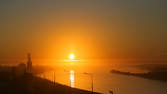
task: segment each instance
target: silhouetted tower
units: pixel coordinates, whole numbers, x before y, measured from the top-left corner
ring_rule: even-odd
[[[27,65],[27,72],[31,73],[32,71],[32,63],[31,58],[31,54],[28,54],[27,57],[28,58]]]

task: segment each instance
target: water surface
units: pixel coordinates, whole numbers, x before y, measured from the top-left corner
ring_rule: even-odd
[[[89,73],[93,75],[93,90],[97,92],[101,92],[105,94],[109,94],[109,90],[111,90],[115,93],[113,94],[167,94],[167,83],[159,81],[145,79],[136,77],[123,75],[109,73],[111,69],[115,69],[123,71],[136,72],[147,72],[147,70],[140,69],[135,66],[137,65],[144,64],[142,63],[138,64],[140,63],[134,64],[136,63],[131,64],[123,63],[112,63],[106,62],[100,63],[102,62],[95,63],[97,62],[92,63],[88,62],[73,62],[71,63],[65,62],[63,63],[58,63],[52,66],[53,67],[55,67],[55,69],[51,71],[45,73],[41,75],[40,76],[50,80],[53,81],[55,81],[59,83],[73,87],[78,88],[89,90],[91,91],[92,89],[92,80],[91,75],[89,75]],[[85,72],[88,73],[88,74],[85,74]]]

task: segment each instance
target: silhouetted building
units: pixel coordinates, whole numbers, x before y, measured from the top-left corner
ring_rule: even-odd
[[[27,57],[28,58],[27,65],[27,72],[30,73],[32,72],[32,63],[31,58],[31,54],[28,54]]]
[[[13,79],[14,78],[19,77],[25,74],[26,70],[26,64],[22,63],[20,63],[20,64],[14,67],[12,67],[12,72],[11,70],[12,74]]]
[[[22,63],[20,63],[16,68],[16,75],[19,76],[24,74],[26,70],[26,64]]]

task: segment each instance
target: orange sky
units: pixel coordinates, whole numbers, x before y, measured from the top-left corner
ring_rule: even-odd
[[[106,1],[108,0],[94,2],[88,1],[81,1],[63,2],[59,1],[53,2],[35,2],[30,0],[28,3],[20,2],[2,2],[0,20],[1,18],[0,26],[1,24],[0,33],[0,60],[9,59],[21,59],[25,58],[28,52],[32,53],[33,58],[40,59],[50,59],[67,58],[71,52],[76,54],[76,58],[83,59],[107,59],[125,61],[133,60],[134,62],[139,61],[154,62],[152,61],[159,62],[159,61],[166,62],[167,60],[167,47],[166,40],[167,42],[166,34],[166,18],[167,12],[165,11],[167,8],[163,5],[164,1],[149,1],[151,2],[139,1],[137,3],[130,1],[126,2]]]

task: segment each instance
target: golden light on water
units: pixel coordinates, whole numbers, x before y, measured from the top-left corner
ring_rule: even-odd
[[[72,70],[70,70],[70,86],[73,87],[74,87],[74,79],[75,81],[74,76],[74,71]]]

